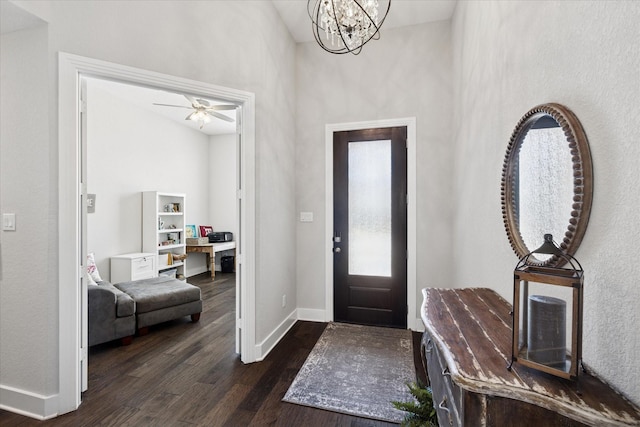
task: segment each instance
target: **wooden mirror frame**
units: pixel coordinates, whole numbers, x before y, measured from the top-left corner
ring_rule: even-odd
[[[527,248],[520,232],[516,184],[520,149],[532,123],[545,115],[551,116],[559,125],[562,129],[569,147],[573,166],[573,201],[571,213],[565,233],[559,245],[562,251],[573,256],[581,243],[588,224],[591,209],[593,188],[593,176],[591,155],[586,135],[578,119],[568,108],[556,103],[549,103],[537,106],[528,111],[517,124],[509,141],[502,172],[501,193],[501,200],[503,219],[509,241],[517,256],[521,258],[537,248]],[[554,256],[546,260],[531,260],[536,265],[550,267],[562,267],[566,262],[560,257]],[[558,242],[559,236],[553,236]]]

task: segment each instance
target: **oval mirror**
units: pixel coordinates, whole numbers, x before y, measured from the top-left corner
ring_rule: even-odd
[[[593,182],[591,157],[586,135],[576,116],[567,108],[558,104],[544,104],[533,108],[523,116],[516,126],[509,142],[503,168],[501,190],[503,219],[510,243],[519,259],[540,247],[544,241],[544,234],[552,234],[555,242],[563,252],[573,256],[582,241],[588,222],[591,207]],[[561,267],[565,262],[557,256],[546,257],[536,254],[536,258],[531,257],[530,261],[539,266]]]

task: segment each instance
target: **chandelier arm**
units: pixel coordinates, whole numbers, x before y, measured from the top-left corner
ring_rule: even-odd
[[[386,18],[390,10],[391,0],[388,0],[386,11],[377,25],[365,8],[356,0],[351,0],[351,5],[355,4],[358,8],[360,13],[368,19],[369,26],[365,34],[365,38],[358,35],[357,39],[359,42],[357,46],[351,48],[351,44],[346,41],[351,40],[337,18],[335,0],[329,0],[324,6],[327,11],[329,5],[333,16],[329,15],[335,25],[335,29],[330,25],[323,29],[320,17],[322,8],[322,0],[308,0],[307,11],[312,23],[312,31],[317,44],[329,53],[338,54],[342,54],[351,53],[357,56],[362,50],[363,46],[372,39],[378,40],[380,37],[380,29]],[[331,32],[332,41],[337,32],[343,47],[331,48],[326,45],[322,38],[321,31],[325,33],[327,38]],[[369,30],[371,26],[375,29],[371,35]],[[312,8],[311,1],[315,2]]]
[[[307,10],[312,22],[312,30],[316,43],[326,51],[330,53],[346,53],[328,49],[322,42],[320,32],[321,28],[319,24],[320,7],[320,3],[316,1],[315,6],[314,4],[313,11],[309,6],[311,5],[311,1],[315,1],[316,0],[308,0],[308,6]]]

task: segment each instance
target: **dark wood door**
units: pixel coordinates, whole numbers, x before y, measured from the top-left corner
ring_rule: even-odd
[[[406,328],[407,302],[407,172],[406,127],[393,127],[339,132],[334,134],[334,321],[373,325]]]

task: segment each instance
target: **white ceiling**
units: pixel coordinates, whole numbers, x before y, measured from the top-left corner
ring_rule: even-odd
[[[2,34],[25,29],[36,27],[45,23],[45,22],[12,3],[2,0],[0,3],[0,32]]]
[[[384,29],[420,24],[434,21],[447,20],[451,18],[458,0],[392,0],[388,15],[383,25],[381,33],[384,34]],[[296,42],[306,42],[315,40],[311,28],[311,21],[307,9],[308,0],[272,0],[282,19]],[[386,8],[387,0],[380,0],[380,10]],[[316,0],[312,0],[312,7]]]
[[[189,107],[190,103],[183,95],[156,89],[142,87],[111,81],[91,78],[89,84],[99,88],[128,103],[151,112],[197,131],[210,135],[231,134],[236,132],[236,123],[213,118],[210,123],[205,123],[201,130],[199,126],[196,122],[184,119],[194,110],[183,108],[152,105],[155,103],[170,104]],[[237,113],[233,110],[227,111],[218,111],[218,113],[225,115],[235,120]],[[213,105],[230,104],[205,98]],[[88,100],[90,114],[91,99]],[[201,99],[203,97],[195,96]]]
[[[209,135],[227,134],[235,132],[236,124],[214,119],[200,130],[197,123],[185,119],[191,110],[178,108],[154,106],[153,103],[160,103],[190,106],[184,95],[102,80],[97,83],[119,98],[186,126]],[[454,11],[457,0],[393,0],[382,30],[392,28],[450,19]],[[308,42],[314,40],[307,8],[308,0],[271,0],[296,42]],[[5,33],[35,27],[44,23],[43,21],[10,2],[0,0],[0,32]],[[221,111],[220,113],[235,118],[235,111]],[[387,0],[380,0],[380,9],[386,8]],[[223,104],[212,100],[208,100],[213,104]],[[311,0],[312,4],[317,0]]]

